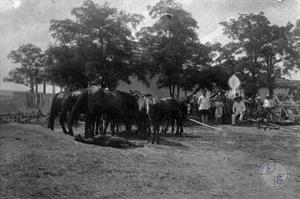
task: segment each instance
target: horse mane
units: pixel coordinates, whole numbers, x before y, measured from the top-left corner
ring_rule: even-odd
[[[146,110],[147,115],[148,114],[150,109],[150,105],[155,103],[155,102],[154,98],[150,97],[142,96],[144,97],[140,97],[138,100],[138,109],[139,111]]]

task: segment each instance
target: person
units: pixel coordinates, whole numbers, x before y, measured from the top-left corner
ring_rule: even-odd
[[[217,95],[216,95],[214,104],[215,108],[215,121],[217,124],[221,122],[222,123],[223,123],[224,113],[224,104],[226,100],[226,96],[225,95],[226,91],[222,90],[220,90]],[[212,98],[211,96],[210,98]]]
[[[221,121],[223,114],[223,109],[224,105],[222,101],[217,101],[214,103],[215,107],[215,122],[217,123],[221,122]]]
[[[237,116],[239,116],[239,120],[241,121],[243,120],[243,116],[246,109],[244,102],[242,101],[242,97],[238,96],[240,97],[237,97],[233,105],[232,123],[232,125],[235,125],[235,120]]]
[[[270,95],[266,95],[266,97],[263,101],[263,107],[267,109],[272,107],[273,106],[272,97]]]
[[[272,118],[271,117],[271,111],[274,106],[274,104],[271,96],[270,95],[266,95],[266,97],[263,101],[263,108],[265,113],[265,117],[268,119]]]
[[[255,103],[254,101],[251,97],[249,98],[246,100],[245,99],[246,113],[248,116],[249,117],[254,118],[255,116],[254,111],[255,113]]]
[[[199,112],[201,119],[202,122],[206,124],[207,124],[208,120],[209,111],[208,113],[208,111],[210,107],[210,101],[208,96],[207,95],[206,89],[202,91],[202,96],[199,97],[197,103],[199,107]]]

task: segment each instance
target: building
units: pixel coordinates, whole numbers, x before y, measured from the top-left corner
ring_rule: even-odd
[[[275,80],[275,84],[274,95],[276,96],[280,94],[283,95],[293,95],[295,99],[296,100],[300,100],[300,81],[298,80],[290,80],[282,78],[278,78]],[[267,88],[260,88],[257,94],[263,98],[265,98],[265,96],[269,94],[269,92]]]

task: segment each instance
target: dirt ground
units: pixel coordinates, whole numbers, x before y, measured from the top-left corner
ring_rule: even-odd
[[[132,198],[136,199],[159,198],[181,199],[185,198],[222,199],[238,199],[242,198],[267,199],[295,199],[300,197],[300,130],[283,129],[279,130],[266,130],[244,127],[218,126],[224,130],[217,132],[200,126],[186,127],[184,137],[178,137],[171,136],[164,137],[161,145],[154,145],[146,144],[144,148],[125,149],[117,149],[84,144],[74,141],[72,137],[63,135],[59,127],[53,132],[39,125],[4,124],[0,126],[0,198],[12,199],[17,198],[36,198],[40,199],[47,198],[87,198],[95,199]],[[279,189],[272,189],[265,186],[260,179],[260,170],[263,164],[270,160],[279,160],[289,168],[289,178],[287,184]],[[78,128],[75,132],[80,132],[83,128]]]

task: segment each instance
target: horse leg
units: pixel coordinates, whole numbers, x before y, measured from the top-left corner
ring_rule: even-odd
[[[146,131],[146,136],[149,137],[151,136],[151,127],[150,122],[146,122],[145,125],[146,130],[145,133]]]
[[[50,115],[49,117],[48,124],[48,128],[51,128],[49,129],[54,130],[54,124],[56,116],[55,117]]]
[[[128,129],[130,134],[131,132],[133,123],[131,122],[130,121],[128,125],[129,125]]]
[[[155,142],[156,135],[157,129],[157,124],[154,124],[153,126],[152,139],[151,143],[154,144]]]
[[[159,128],[160,130],[160,125],[158,124],[156,135],[156,143],[159,144],[160,144],[160,135]]]
[[[119,127],[119,123],[117,121],[115,124],[117,134],[119,131],[120,133]]]
[[[113,120],[111,123],[111,131],[113,137],[115,133],[115,122]]]
[[[173,118],[171,121],[171,132],[173,135],[175,128],[175,120]]]
[[[68,130],[68,134],[72,136],[74,136],[72,126],[71,127],[67,126]],[[66,124],[67,120],[67,118],[69,118],[70,111],[69,114],[67,111],[66,116],[64,119],[65,123],[64,121],[64,126]],[[77,126],[77,120],[76,122],[76,128]]]
[[[179,124],[178,122],[180,129],[180,134],[182,135],[184,133],[183,126],[183,121],[179,120]]]
[[[162,125],[161,132],[159,133],[164,134],[165,133],[166,127],[167,123],[166,125],[167,121],[163,122],[162,121]]]
[[[97,115],[96,120],[95,134],[96,135],[100,134],[99,133],[99,126],[100,120],[100,116]]]
[[[94,115],[93,114],[91,118],[90,131],[90,136],[93,137],[94,137],[95,133],[95,128],[97,117],[95,114]]]
[[[68,134],[68,133],[65,127],[65,123],[67,115],[67,112],[63,111],[60,116],[60,117],[59,121],[62,128],[64,134]]]
[[[103,134],[106,135],[107,130],[109,123],[110,122],[106,119],[104,122],[104,129]]]
[[[131,133],[131,129],[132,125],[130,121],[126,121],[125,124],[126,131],[127,133]]]
[[[169,128],[169,124],[170,120],[168,118],[165,123],[165,128],[163,132],[165,135],[167,133]]]
[[[104,123],[103,116],[99,117],[99,132],[102,133],[104,129],[103,127]]]
[[[86,114],[85,119],[85,131],[84,138],[89,138],[89,135],[90,128],[89,124],[90,126],[88,117]]]
[[[74,136],[72,126],[71,127],[67,126],[68,130],[68,134],[72,136]],[[66,114],[66,118],[63,120],[65,120],[64,125],[66,124],[67,120],[67,119],[69,116],[69,114]],[[76,128],[77,126],[77,120],[76,122]]]

